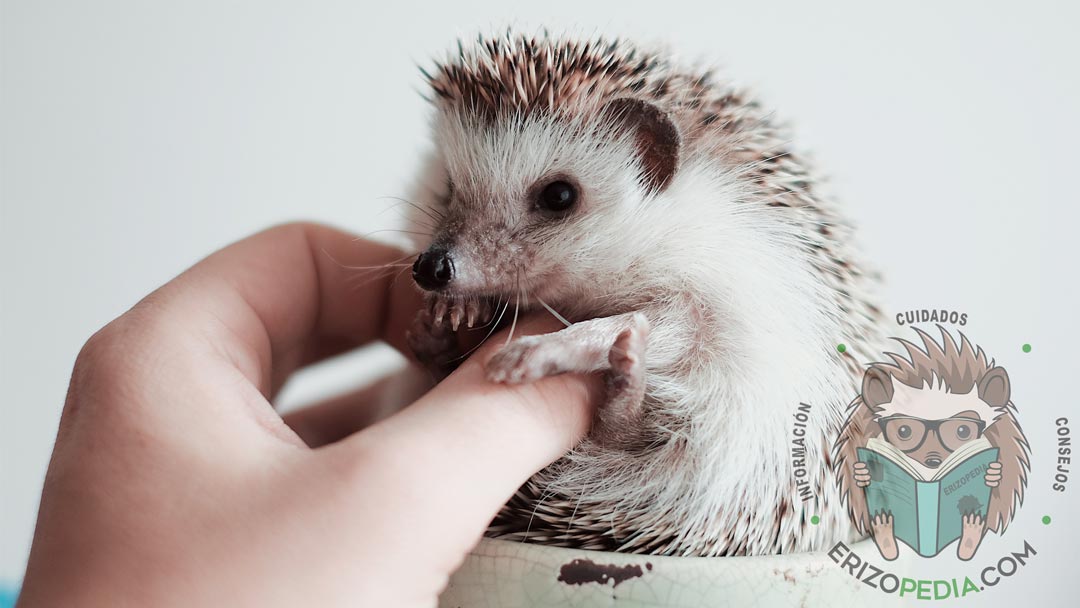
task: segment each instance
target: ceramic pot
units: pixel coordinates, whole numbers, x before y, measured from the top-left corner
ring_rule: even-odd
[[[694,607],[795,606],[802,607],[860,605],[871,599],[880,601],[882,593],[859,582],[824,552],[752,557],[705,558],[649,556],[577,550],[485,539],[468,556],[439,600],[442,608],[628,607]],[[851,551],[861,555],[873,555],[877,552],[871,540],[851,544]]]

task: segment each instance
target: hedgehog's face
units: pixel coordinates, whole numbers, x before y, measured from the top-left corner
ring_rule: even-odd
[[[492,296],[505,299],[523,294],[554,302],[602,278],[597,275],[612,268],[611,259],[599,259],[617,244],[626,242],[622,224],[644,200],[660,191],[671,176],[645,175],[638,146],[639,132],[603,113],[572,120],[545,115],[519,115],[484,121],[450,110],[441,113],[437,125],[437,144],[447,172],[448,192],[433,242],[414,264],[414,277],[421,288],[455,296]]]
[[[914,387],[899,381],[873,366],[864,376],[863,399],[875,412],[875,419],[884,440],[904,452],[907,456],[931,469],[937,469],[949,455],[964,445],[979,438],[996,419],[999,408],[1008,402],[1008,384],[996,370],[987,374],[979,384],[972,384],[968,391],[962,393],[948,386],[941,380]]]
[[[908,457],[931,469],[937,469],[949,455],[964,445],[982,436],[987,423],[973,410],[966,410],[948,418],[932,420],[900,415],[888,416],[877,420],[886,441],[903,451]]]

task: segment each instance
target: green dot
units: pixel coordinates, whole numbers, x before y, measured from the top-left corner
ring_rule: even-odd
[[[814,515],[810,518],[810,522],[814,525],[818,525],[820,521],[820,520],[819,516],[815,515]]]
[[[1051,523],[1051,519],[1049,515],[1046,515],[1042,517],[1042,522],[1044,525],[1048,525]]]
[[[840,353],[844,353],[845,352],[847,348],[845,344],[842,343],[837,345],[837,349]]]
[[[1030,344],[1025,343],[1022,347],[1023,352],[1027,353],[1031,352],[1032,348]]]

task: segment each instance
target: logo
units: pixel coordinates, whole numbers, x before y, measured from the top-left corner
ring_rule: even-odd
[[[951,549],[961,561],[973,559],[986,533],[1003,534],[1023,501],[1030,463],[1029,445],[1018,423],[1008,372],[960,333],[958,341],[940,324],[941,342],[914,326],[922,345],[896,337],[904,352],[885,354],[892,361],[872,363],[864,373],[861,390],[849,406],[848,417],[834,445],[834,465],[842,500],[859,533],[871,535],[883,559],[895,561],[904,545],[921,557],[932,557]]]

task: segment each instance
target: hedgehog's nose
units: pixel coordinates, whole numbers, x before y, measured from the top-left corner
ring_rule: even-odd
[[[414,279],[421,288],[431,291],[444,287],[450,283],[454,274],[454,267],[452,259],[447,251],[442,249],[432,249],[421,254],[414,263],[412,273]]]

